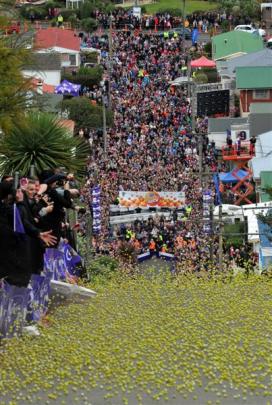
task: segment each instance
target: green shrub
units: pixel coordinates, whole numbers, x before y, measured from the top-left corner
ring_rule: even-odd
[[[102,107],[98,105],[93,105],[88,98],[84,97],[76,97],[64,100],[61,105],[62,110],[69,110],[69,118],[76,122],[76,128],[79,129],[84,127],[91,128],[102,128],[103,124]],[[113,112],[106,110],[106,116],[107,126],[112,126],[113,122]]]
[[[177,9],[173,8],[174,9],[168,8],[162,8],[158,10],[158,13],[164,14],[167,13],[171,15],[172,16],[176,17],[180,17],[181,11],[180,9],[176,8]]]
[[[86,18],[82,19],[80,25],[81,25],[81,29],[86,32],[89,33],[93,32],[97,27],[97,21],[95,19],[88,17],[90,18]]]
[[[62,16],[64,20],[64,21],[68,21],[71,16],[78,16],[79,14],[79,10],[73,9],[74,10],[70,9],[62,9],[61,8],[60,13]]]
[[[90,18],[93,12],[98,8],[96,4],[89,2],[91,1],[85,1],[80,7],[79,11],[79,15],[80,19]]]
[[[63,3],[62,2],[58,2],[50,1],[48,2],[46,2],[46,4],[44,6],[47,10],[56,8],[61,9],[63,7]]]
[[[40,20],[44,20],[48,15],[48,11],[46,7],[33,7],[26,5],[25,5],[20,8],[20,12],[22,16],[23,17],[29,19],[31,15],[35,17],[33,18]]]
[[[99,66],[93,68],[85,67],[81,67],[75,76],[69,73],[66,73],[62,75],[62,80],[64,80],[65,79],[74,83],[80,84],[83,86],[92,87],[95,85],[99,85],[102,79],[103,72],[103,68]]]
[[[207,57],[212,57],[212,44],[213,43],[209,42],[205,44],[204,47],[204,51],[207,55]]]
[[[76,15],[74,14],[70,16],[67,21],[71,24],[71,26],[74,30],[74,28],[78,28],[79,26],[79,21]]]
[[[84,56],[86,57],[86,62],[93,63],[97,63],[98,53],[96,52],[84,52]]]
[[[198,72],[194,78],[194,80],[196,83],[203,84],[208,83],[208,78],[206,74],[201,72]]]
[[[203,68],[202,70],[201,68],[201,73],[203,73],[207,76],[208,80],[208,83],[214,83],[218,82],[218,74],[216,68]]]

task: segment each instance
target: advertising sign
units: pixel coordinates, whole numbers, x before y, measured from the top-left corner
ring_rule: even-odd
[[[162,208],[182,208],[185,204],[185,192],[156,192],[154,191],[150,192],[120,191],[119,194],[119,204],[121,207],[132,208],[147,208],[151,207]]]

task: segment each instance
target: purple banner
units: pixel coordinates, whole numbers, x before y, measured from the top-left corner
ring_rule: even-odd
[[[93,233],[95,234],[99,234],[101,230],[101,189],[99,185],[97,185],[92,188],[91,193],[91,205],[93,216]]]
[[[16,335],[21,335],[25,320],[27,311],[27,306],[29,299],[29,290],[26,288],[13,286],[2,280],[0,290],[0,338],[10,338]]]

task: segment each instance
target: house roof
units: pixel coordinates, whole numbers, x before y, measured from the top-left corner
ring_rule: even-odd
[[[261,172],[265,171],[268,167],[271,167],[272,163],[272,156],[270,155],[266,157],[258,158],[254,157],[249,163],[249,167],[250,165],[252,170],[254,180],[256,180],[260,179]]]
[[[36,34],[35,45],[38,49],[47,49],[57,47],[68,49],[76,51],[80,51],[80,38],[75,35],[73,31],[60,28],[56,28],[50,27],[50,28],[38,30]]]
[[[272,130],[261,134],[259,134],[259,136],[257,138],[255,150],[255,155],[258,159],[259,158],[265,157],[272,154]]]
[[[38,103],[40,110],[44,111],[45,112],[58,114],[61,110],[61,103],[63,99],[63,96],[61,95],[49,93],[39,94],[37,96]]]
[[[236,87],[239,89],[272,89],[272,65],[270,66],[257,66],[237,67],[236,72]]]
[[[232,31],[218,35],[212,37],[212,49],[213,59],[216,61],[222,59],[227,59],[236,57],[245,54],[258,51],[264,48],[263,40],[260,36],[237,30],[238,31]]]
[[[230,118],[226,117],[228,118],[209,118],[208,121],[208,132],[211,133],[225,133],[226,135],[227,130],[230,130],[232,125],[236,125],[245,124],[248,122],[247,118],[239,118],[241,117],[235,118]]]
[[[249,115],[250,135],[253,136],[253,135],[257,136],[266,132],[272,130],[272,117],[271,113],[250,113]]]
[[[225,61],[223,65],[219,63],[219,67],[221,71],[221,75],[227,75],[230,77],[235,77],[235,72],[237,67],[252,66],[272,66],[272,49],[268,48],[264,48],[264,49],[254,52],[242,55],[232,59]]]
[[[31,58],[31,62],[24,66],[23,70],[48,71],[52,71],[61,70],[61,58],[59,54],[55,53],[34,53]]]

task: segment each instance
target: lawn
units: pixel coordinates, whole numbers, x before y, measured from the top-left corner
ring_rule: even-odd
[[[172,278],[165,275],[151,278],[151,273],[149,278],[138,277],[110,282],[98,288],[98,296],[89,302],[59,306],[52,315],[50,326],[41,330],[41,337],[10,340],[0,348],[0,404],[49,404],[138,405],[167,404],[171,405],[240,404],[271,404],[272,386],[271,322],[272,318],[272,280],[262,276],[238,276],[233,279],[210,279],[191,277]]]
[[[145,5],[146,11],[147,13],[152,14],[156,13],[157,12],[162,9],[178,9],[182,10],[183,4],[180,0],[159,0],[159,1],[153,4]],[[196,0],[187,0],[185,4],[185,14],[189,14],[195,11],[203,10],[204,11],[215,9],[218,7],[217,3],[213,3],[208,1]]]

